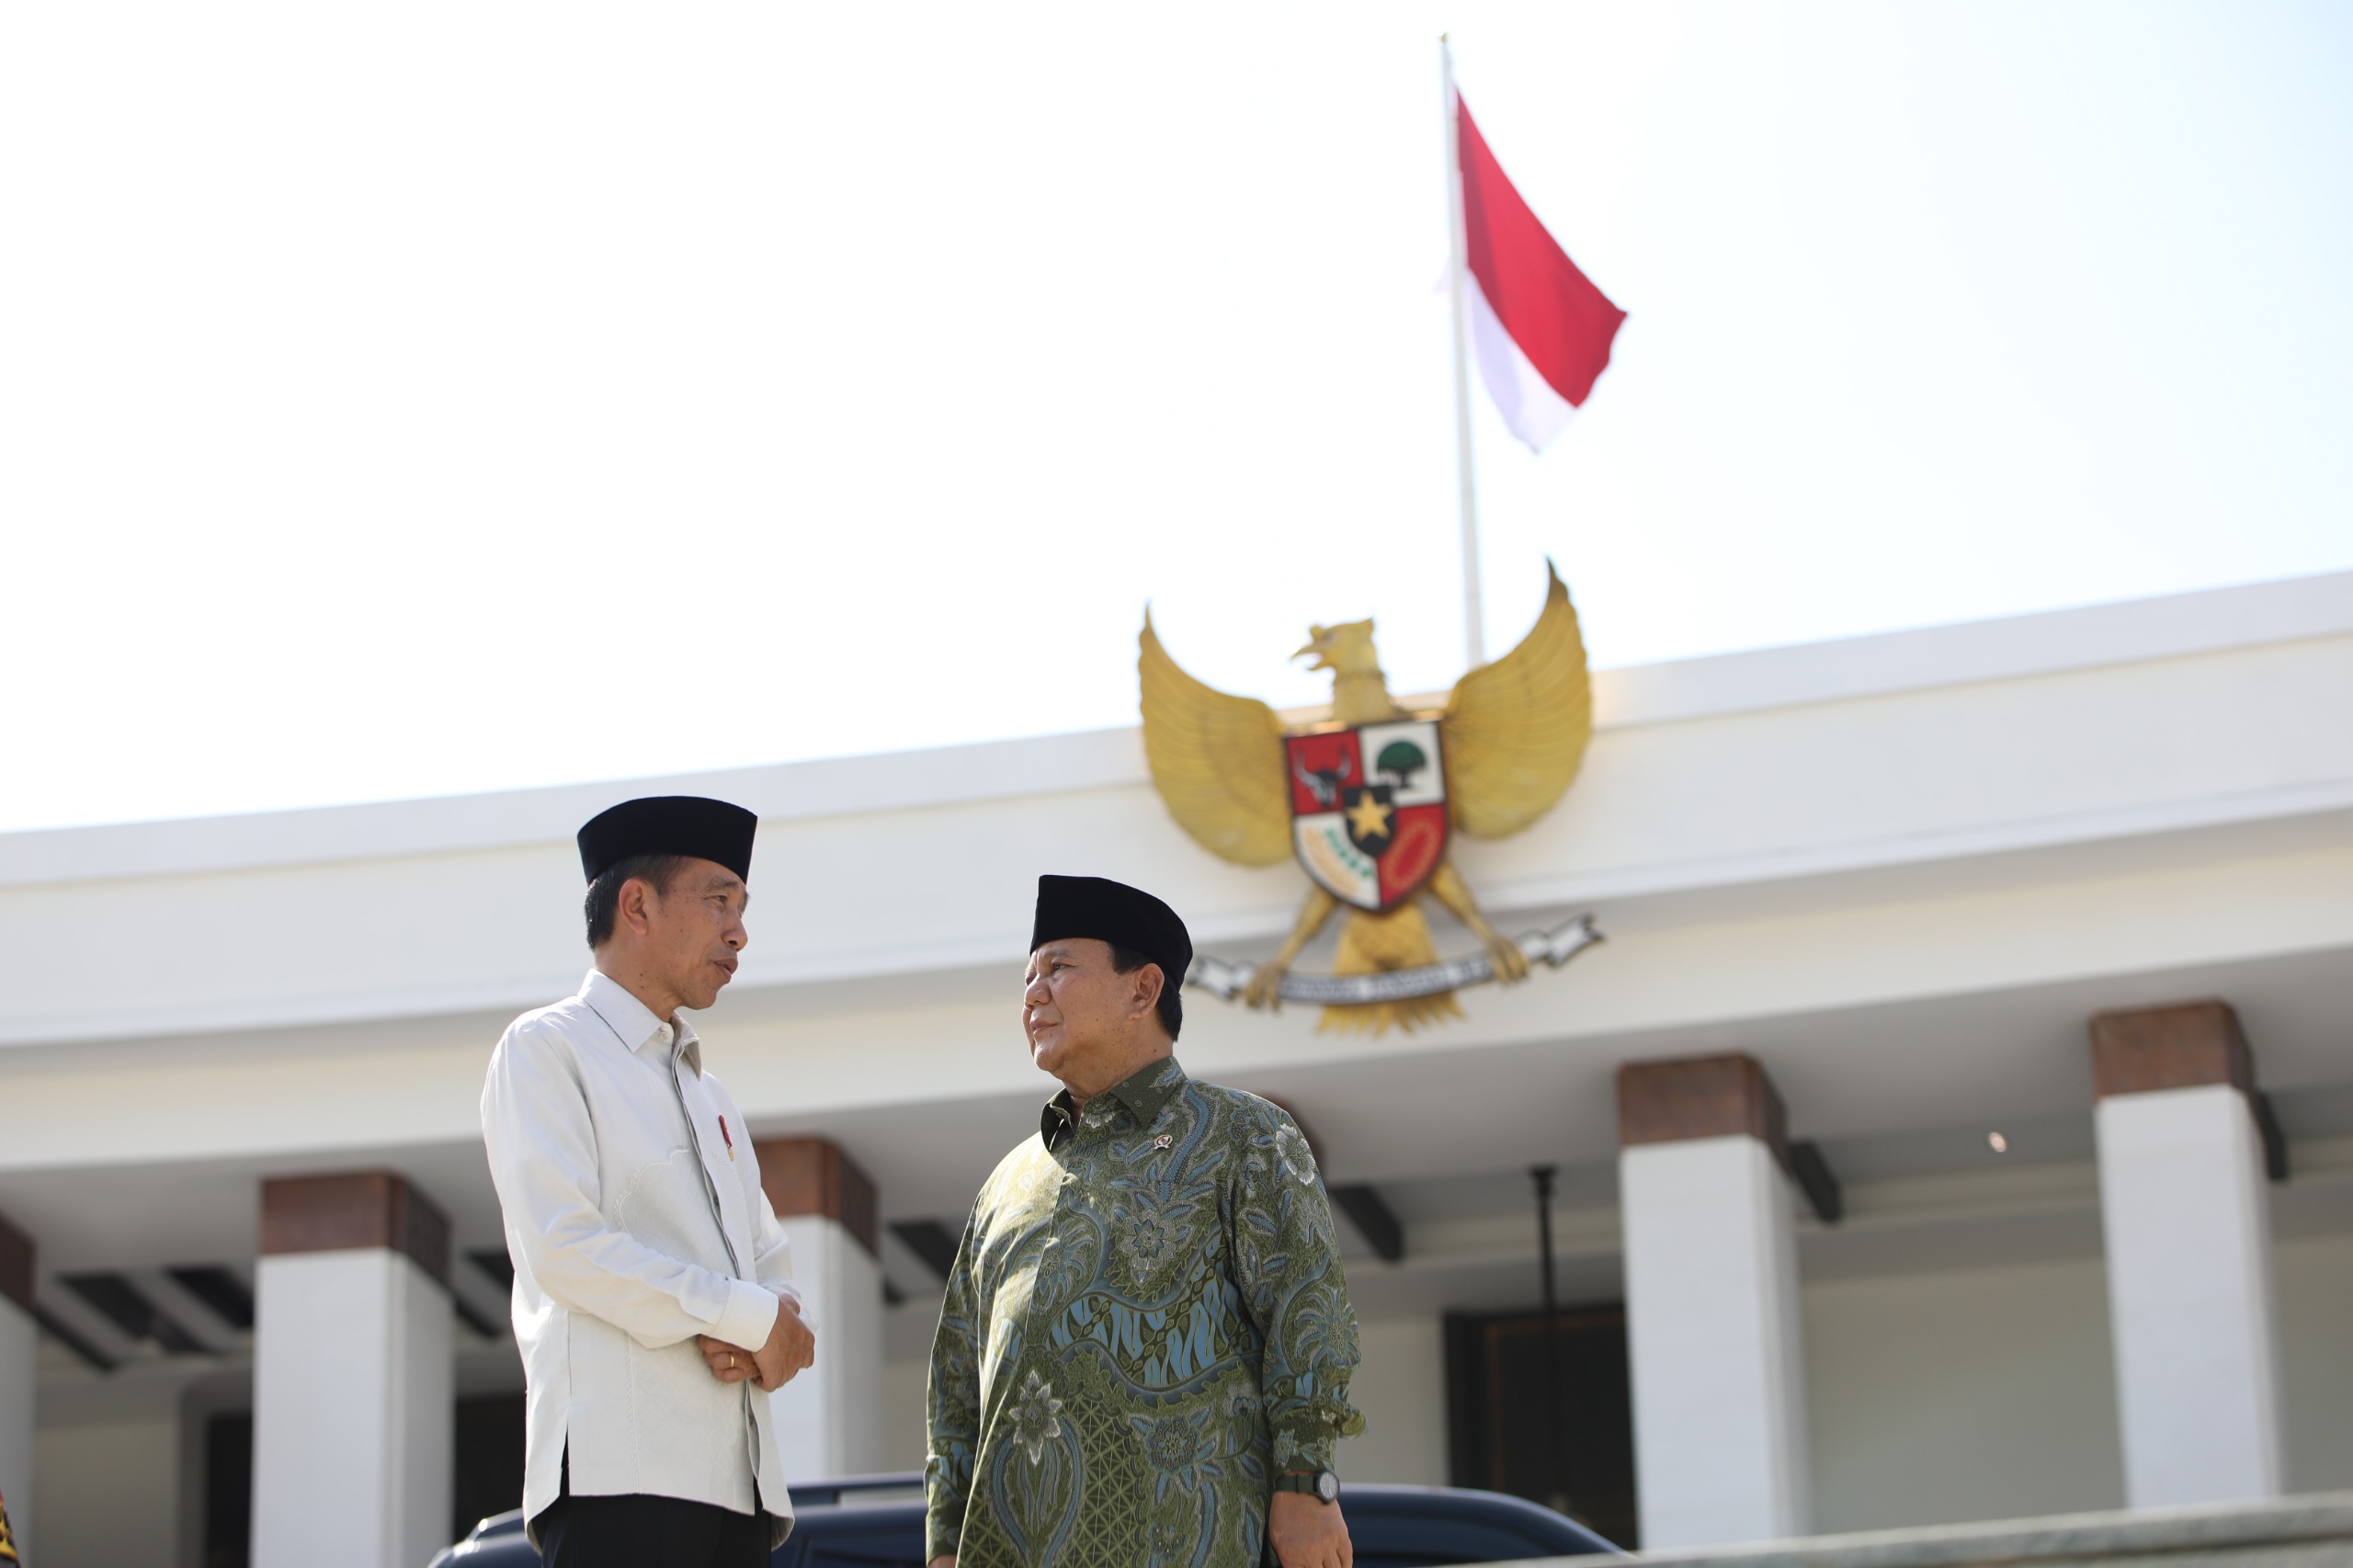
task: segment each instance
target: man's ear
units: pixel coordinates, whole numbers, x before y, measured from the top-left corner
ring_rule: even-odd
[[[1140,1004],[1137,1012],[1138,1017],[1155,1012],[1158,999],[1166,983],[1165,971],[1153,962],[1138,966],[1133,973],[1135,1000]]]
[[[618,919],[641,936],[650,928],[650,904],[658,898],[658,893],[650,881],[641,878],[631,878],[624,881],[619,892],[616,903]]]

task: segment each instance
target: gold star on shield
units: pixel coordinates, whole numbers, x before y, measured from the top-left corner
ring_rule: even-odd
[[[1388,833],[1392,808],[1378,800],[1369,792],[1359,797],[1356,804],[1347,809],[1347,814],[1358,837],[1367,839],[1383,836]]]

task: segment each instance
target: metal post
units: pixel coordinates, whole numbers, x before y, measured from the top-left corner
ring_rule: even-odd
[[[1441,35],[1442,96],[1444,117],[1450,256],[1449,274],[1451,307],[1465,628],[1466,669],[1483,665],[1483,620],[1469,390],[1465,285],[1467,249],[1460,150],[1459,116],[1448,35]]]
[[[1563,1428],[1557,1337],[1558,1317],[1551,1204],[1556,1166],[1540,1165],[1530,1168],[1537,1203],[1542,1294],[1544,1383],[1543,1395],[1548,1434],[1547,1471],[1551,1490],[1546,1498],[1547,1505],[1565,1516],[1572,1513],[1565,1471],[1565,1439]]]

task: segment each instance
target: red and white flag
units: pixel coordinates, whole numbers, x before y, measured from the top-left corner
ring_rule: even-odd
[[[1484,380],[1508,427],[1529,447],[1539,452],[1561,433],[1609,360],[1614,337],[1626,316],[1575,266],[1509,182],[1457,92],[1454,100],[1471,335]]]

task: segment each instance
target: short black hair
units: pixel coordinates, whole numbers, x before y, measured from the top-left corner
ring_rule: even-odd
[[[1164,984],[1156,1004],[1157,1015],[1172,1043],[1179,1037],[1183,1020],[1183,1007],[1180,994],[1181,978],[1169,975],[1163,966]],[[1136,950],[1113,943],[1107,943],[1115,972],[1122,974],[1131,973],[1145,964],[1158,961]]]
[[[647,881],[659,893],[667,893],[671,881],[688,857],[674,854],[646,854],[625,858],[606,868],[589,884],[584,903],[588,947],[594,949],[602,946],[612,936],[620,888],[632,878]]]

